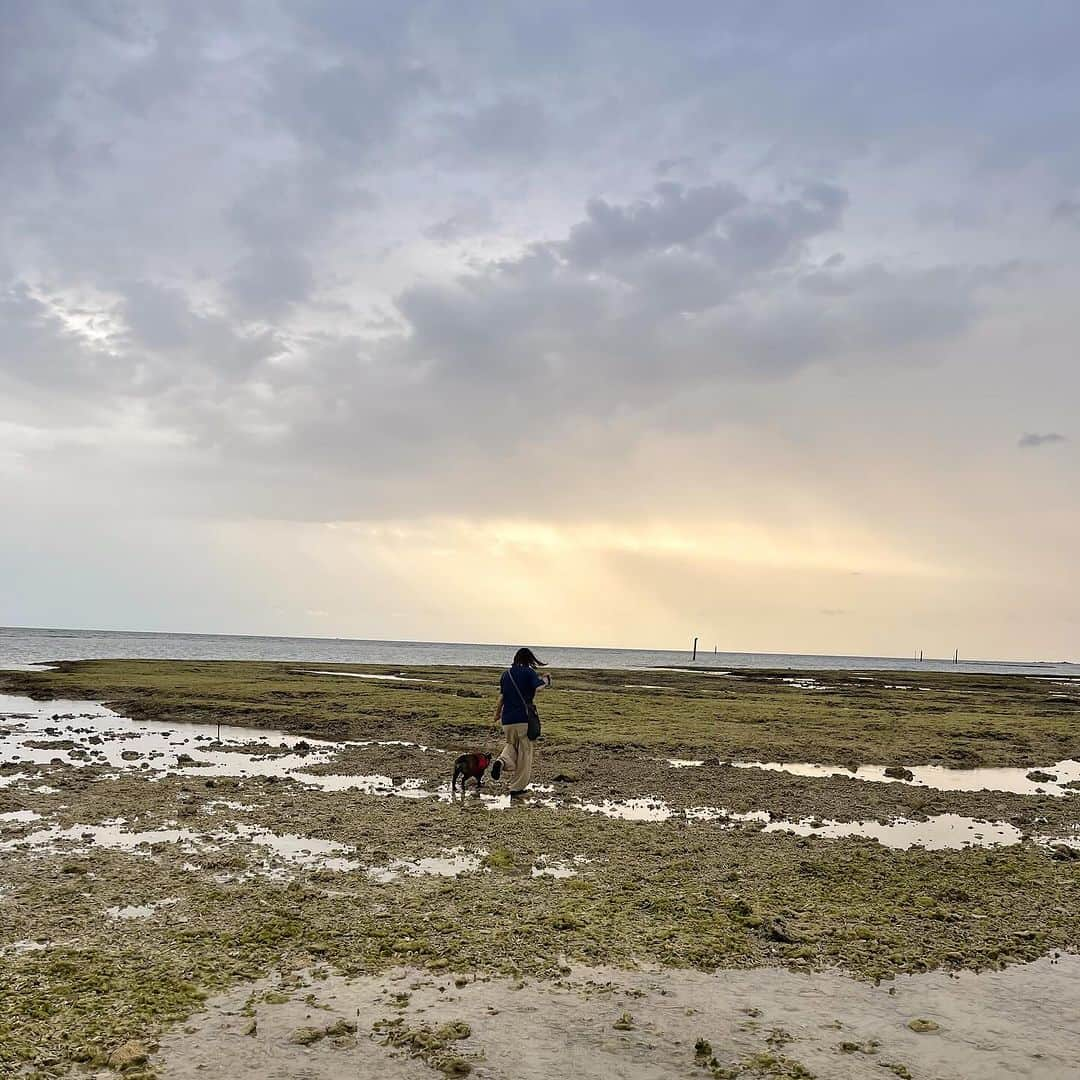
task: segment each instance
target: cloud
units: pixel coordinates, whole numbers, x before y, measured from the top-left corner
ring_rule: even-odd
[[[247,2],[226,5],[100,0],[12,1],[0,47],[0,462],[9,517],[36,499],[85,510],[214,518],[399,521],[460,515],[477,537],[519,497],[547,528],[588,519],[596,529],[693,532],[715,507],[801,540],[848,507],[847,533],[866,520],[890,524],[897,547],[946,545],[978,521],[980,535],[1010,535],[996,507],[1059,505],[1067,533],[1070,496],[1034,490],[1069,463],[1052,453],[1035,479],[999,436],[1016,415],[1038,417],[1079,390],[1071,353],[1080,235],[1072,228],[1080,169],[1071,108],[1080,88],[1072,46],[1080,20],[1075,5],[984,5],[976,26],[967,13],[917,3],[900,13],[882,6],[729,5],[488,5]],[[872,603],[826,590],[804,608],[820,622],[859,624]],[[964,470],[963,514],[935,496],[943,459]],[[438,548],[439,525],[415,539],[414,550]],[[552,568],[585,545],[579,528]],[[820,609],[861,613],[827,621]]]
[[[1021,448],[1036,448],[1047,445],[1059,444],[1067,441],[1066,436],[1053,432],[1048,433],[1026,433],[1021,436],[1016,445]]]
[[[745,201],[745,195],[731,184],[720,183],[688,191],[679,184],[666,183],[656,186],[653,199],[639,201],[626,207],[614,206],[600,198],[589,200],[586,220],[573,226],[562,250],[568,261],[580,266],[590,267],[650,250],[664,250],[670,247],[691,245],[710,232],[721,219]]]
[[[439,244],[451,244],[476,235],[493,231],[496,227],[490,200],[475,197],[470,199],[465,199],[450,215],[424,228],[424,236]]]
[[[528,162],[534,166],[546,151],[550,135],[549,119],[543,103],[532,98],[516,96],[502,96],[498,100],[459,112],[436,117],[435,126],[444,133],[447,150],[480,161],[494,161],[502,165],[516,161]]]
[[[1080,200],[1070,198],[1059,201],[1055,206],[1052,212],[1052,219],[1058,221],[1062,221],[1075,224],[1080,224]]]

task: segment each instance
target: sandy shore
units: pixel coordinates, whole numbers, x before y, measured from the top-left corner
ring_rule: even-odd
[[[309,979],[286,990],[288,1000],[272,1005],[276,983],[265,981],[216,998],[184,1029],[165,1037],[154,1060],[164,1080],[270,1080],[382,1078],[429,1080],[433,1068],[470,1068],[473,1076],[495,1080],[547,1080],[558,1075],[586,1080],[656,1080],[678,1076],[813,1076],[823,1080],[879,1080],[891,1076],[963,1080],[1073,1080],[1080,1054],[1076,1007],[1080,999],[1080,956],[1069,955],[995,972],[904,976],[878,987],[830,973],[797,974],[781,969],[717,972],[628,972],[611,969],[577,969],[556,984],[483,979],[461,986],[423,971],[401,969],[380,977]],[[377,1027],[396,1021],[405,1032],[464,1024],[471,1033],[464,1039],[447,1038],[427,1061],[413,1050],[384,1045]],[[357,1028],[355,1034],[328,1035],[306,1046],[295,1041],[298,1031],[333,1029],[342,1021]],[[921,1020],[938,1026],[918,1033],[908,1025]]]

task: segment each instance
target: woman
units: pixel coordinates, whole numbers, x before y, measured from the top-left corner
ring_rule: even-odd
[[[502,673],[500,684],[500,698],[495,715],[496,724],[501,723],[505,744],[492,766],[492,779],[498,781],[504,768],[509,772],[510,797],[524,796],[531,775],[534,745],[528,738],[528,717],[527,706],[533,702],[536,691],[551,685],[550,676],[541,676],[535,669],[544,665],[529,648],[520,648],[515,654],[512,666]]]

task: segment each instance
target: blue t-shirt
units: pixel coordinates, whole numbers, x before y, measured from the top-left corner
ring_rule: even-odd
[[[503,700],[502,724],[526,723],[528,719],[524,704],[533,702],[536,690],[544,684],[544,679],[533,669],[525,665],[516,665],[501,674],[500,686]]]

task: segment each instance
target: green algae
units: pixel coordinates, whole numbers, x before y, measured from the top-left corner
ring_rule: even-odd
[[[880,672],[800,672],[822,687],[811,692],[782,681],[790,672],[743,670],[730,679],[689,671],[648,672],[648,680],[663,690],[634,686],[630,672],[557,671],[554,689],[541,695],[545,740],[569,747],[639,748],[660,751],[704,751],[722,756],[771,760],[885,761],[897,764],[1007,765],[1080,756],[1080,734],[1074,722],[1080,691],[1062,696],[1062,687],[1019,676]],[[39,696],[86,697],[109,701],[134,718],[272,728],[323,738],[399,738],[483,746],[492,743],[491,721],[498,671],[484,668],[413,667],[406,670],[424,683],[398,683],[310,674],[295,664],[228,661],[82,661],[61,663],[55,671],[2,673],[0,687]],[[383,665],[330,665],[323,670],[387,674]]]
[[[151,1045],[160,1030],[197,1012],[209,994],[277,972],[281,989],[266,993],[261,1002],[288,1001],[301,987],[290,974],[313,965],[348,974],[380,972],[403,962],[432,969],[558,980],[569,963],[714,968],[779,964],[798,970],[838,968],[860,978],[883,979],[901,972],[994,968],[1080,947],[1080,872],[1028,843],[1005,849],[897,852],[864,840],[828,841],[710,825],[638,824],[541,808],[491,814],[475,800],[453,805],[318,791],[286,781],[120,776],[105,780],[105,770],[43,767],[42,776],[63,791],[63,808],[29,790],[2,789],[0,810],[36,809],[64,828],[124,816],[133,830],[185,825],[222,830],[233,818],[211,803],[242,791],[246,824],[343,843],[363,867],[439,856],[452,848],[489,851],[482,871],[456,879],[406,877],[381,885],[360,871],[337,873],[292,866],[285,881],[263,876],[250,844],[226,831],[214,852],[185,853],[172,843],[133,853],[67,845],[47,855],[11,850],[0,854],[0,943],[35,939],[48,947],[28,952],[1,951],[0,1064],[58,1075],[78,1062],[100,1067],[126,1041]],[[477,674],[439,670],[449,685],[437,690],[298,676],[284,665],[167,665],[100,662],[32,676],[36,693],[103,696],[146,718],[272,725],[307,734],[478,740],[489,724]],[[728,753],[736,743],[759,750],[786,738],[786,756],[805,756],[784,710],[765,732],[754,711],[796,693],[773,682],[737,684],[720,717],[697,688],[703,676],[672,674],[670,691],[621,696],[625,673],[577,673],[570,680],[597,691],[589,696],[591,731],[552,694],[546,708],[541,769],[588,778],[590,795],[620,793],[655,782],[658,767],[622,744],[628,721],[641,725],[637,748]],[[955,809],[961,798],[880,785],[769,775],[744,779],[717,765],[678,776],[662,794],[675,804],[747,798],[767,789],[779,804],[825,814],[834,796],[865,816],[892,804],[874,800],[914,798]],[[976,741],[956,736],[954,713],[936,712],[943,731],[931,734],[925,714],[913,727],[913,746],[950,760],[965,747],[1009,757],[1023,744],[1072,752],[1054,713],[1030,728],[1021,688],[991,680],[964,699],[964,726],[984,733]],[[982,794],[965,803],[1030,817],[1070,813],[1065,801]],[[835,700],[822,719],[816,694],[810,704],[808,743],[821,751],[855,724]],[[717,1076],[805,1076],[798,1063],[772,1052],[731,1065],[715,1064]],[[150,919],[117,925],[101,914],[134,898],[180,900]],[[389,768],[405,759],[437,776],[446,763],[407,747],[372,750]],[[584,856],[576,878],[529,877],[537,861],[567,862]],[[866,733],[878,761],[897,747],[888,727]],[[859,716],[888,700],[879,687],[860,694]],[[449,1070],[469,1065],[444,1039],[440,1058]],[[995,702],[1011,702],[1010,711],[988,720]],[[1023,738],[995,737],[1011,724]]]
[[[795,1059],[769,1052],[760,1052],[728,1065],[721,1064],[715,1056],[703,1061],[703,1055],[696,1053],[695,1060],[696,1064],[716,1080],[750,1080],[750,1078],[776,1078],[776,1080],[814,1080],[814,1075]]]
[[[450,1077],[467,1076],[472,1070],[472,1061],[453,1050],[453,1044],[469,1038],[472,1033],[470,1026],[462,1021],[452,1021],[435,1028],[425,1024],[407,1026],[402,1018],[378,1020],[373,1026],[373,1034],[384,1045],[400,1050]]]

